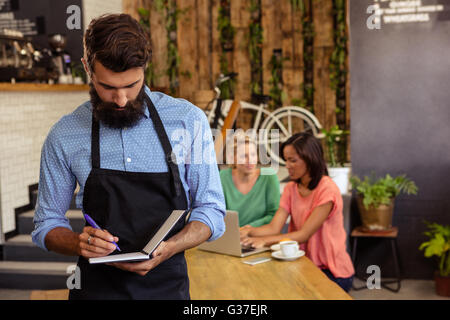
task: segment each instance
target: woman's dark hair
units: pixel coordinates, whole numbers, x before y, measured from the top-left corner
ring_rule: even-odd
[[[282,159],[285,160],[283,152],[285,147],[289,145],[293,146],[299,156],[306,164],[311,180],[308,185],[308,189],[313,190],[317,186],[324,175],[328,175],[327,166],[324,157],[323,149],[319,140],[311,134],[306,132],[302,132],[293,135],[281,145],[280,152]]]
[[[132,68],[141,67],[145,67],[151,57],[151,46],[148,35],[136,20],[127,14],[107,14],[96,18],[91,21],[84,35],[84,43],[85,57],[91,72],[94,72],[94,62],[98,61],[106,68],[115,72],[122,72]]]

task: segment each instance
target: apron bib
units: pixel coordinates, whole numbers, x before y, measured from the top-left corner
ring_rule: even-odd
[[[187,210],[187,201],[185,192],[180,179],[178,167],[172,160],[172,148],[161,120],[150,98],[146,94],[146,103],[157,134],[164,151],[169,171],[161,173],[133,172],[105,169],[101,169],[100,163],[99,122],[93,118],[92,123],[91,151],[92,167],[84,188],[83,211],[91,216],[100,226],[119,238],[118,244],[123,253],[139,251],[145,246],[173,210]],[[69,300],[82,299],[189,299],[189,282],[184,251],[171,257],[143,276],[103,264],[90,265],[87,259],[80,255],[78,263],[81,273],[81,289],[71,289],[69,296]],[[168,235],[166,239],[179,232],[186,225],[183,217]]]

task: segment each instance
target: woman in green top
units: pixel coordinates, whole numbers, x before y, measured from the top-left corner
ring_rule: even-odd
[[[280,186],[278,178],[275,171],[270,168],[258,168],[257,145],[247,137],[234,141],[234,159],[232,167],[221,171],[220,176],[225,198],[227,210],[233,210],[239,212],[239,223],[241,227],[248,225],[255,227],[261,226],[270,223],[279,206],[280,196]]]

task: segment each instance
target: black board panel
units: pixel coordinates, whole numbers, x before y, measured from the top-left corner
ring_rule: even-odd
[[[83,53],[82,37],[83,33],[82,0],[0,0],[0,29],[7,28],[22,31],[26,36],[30,36],[35,44],[45,48],[50,48],[48,41],[48,35],[58,33],[67,35],[67,43],[66,50],[72,57],[73,61],[79,61]],[[78,6],[80,14],[80,28],[69,29],[67,25],[67,20],[72,21],[70,18],[75,12],[70,10],[67,14],[67,8],[71,6]]]
[[[418,247],[426,238],[423,234],[425,227],[423,220],[433,221],[443,224],[450,224],[450,33],[450,0],[440,0],[402,1],[350,0],[350,63],[351,85],[351,150],[353,175],[368,175],[373,171],[380,176],[388,173],[392,175],[405,174],[416,182],[419,188],[418,196],[401,196],[397,199],[393,224],[399,227],[399,243],[405,277],[416,278],[431,278],[435,265],[431,259],[425,259]],[[390,252],[380,251],[377,257],[368,252],[362,254],[366,263],[370,265],[372,259],[381,258],[390,259]],[[377,25],[371,5],[377,5],[384,10]],[[357,213],[353,213],[354,221],[358,220]],[[403,11],[394,11],[389,9],[397,10],[403,6]]]

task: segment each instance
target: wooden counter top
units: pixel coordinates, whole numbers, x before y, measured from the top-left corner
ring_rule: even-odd
[[[38,92],[42,91],[46,92],[75,91],[89,91],[89,85],[83,84],[84,85],[70,84],[50,84],[28,83],[18,83],[14,84],[8,83],[0,83],[0,92]]]
[[[319,300],[349,300],[353,298],[333,282],[318,268],[314,264],[311,260],[304,256],[294,261],[281,261],[274,259],[270,261],[252,266],[242,263],[242,260],[265,256],[270,257],[270,252],[266,252],[241,258],[207,252],[195,248],[186,251],[185,255],[187,262],[190,281],[190,292],[192,300]]]
[[[255,257],[270,256],[270,251],[241,258],[207,252],[194,248],[186,251],[185,256],[187,261],[190,284],[190,295],[192,300],[352,300],[352,297],[331,280],[305,256],[291,262],[274,260],[252,266],[242,263],[243,260]],[[38,299],[67,299],[69,290],[55,290],[51,291],[32,291],[31,300]]]

